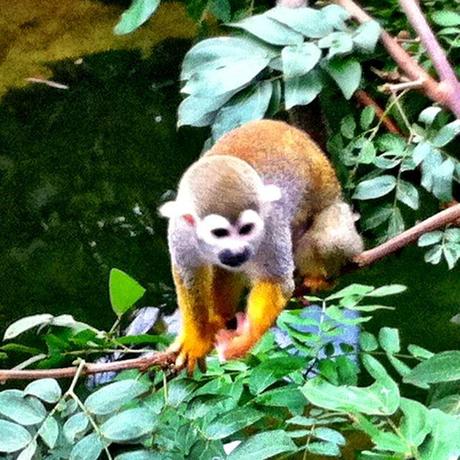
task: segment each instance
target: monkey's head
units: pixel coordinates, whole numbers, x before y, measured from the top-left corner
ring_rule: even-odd
[[[194,231],[198,248],[202,256],[207,262],[228,269],[238,270],[255,255],[264,235],[267,212],[272,202],[281,199],[281,190],[275,185],[265,185],[256,171],[246,162],[236,157],[224,155],[210,155],[202,158],[191,166],[181,179],[176,201],[167,202],[160,209],[160,213],[166,217],[180,219]]]

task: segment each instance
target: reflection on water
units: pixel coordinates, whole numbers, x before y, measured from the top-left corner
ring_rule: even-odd
[[[127,272],[149,289],[144,302],[159,304],[170,291],[169,265],[165,234],[165,223],[157,217],[156,210],[163,194],[176,186],[178,175],[200,152],[206,134],[196,130],[176,129],[176,111],[179,100],[178,67],[184,53],[190,45],[187,41],[169,40],[159,45],[147,60],[134,51],[112,51],[85,57],[82,62],[65,61],[54,65],[53,80],[66,82],[71,89],[63,90],[37,85],[7,93],[0,106],[0,283],[0,329],[17,317],[36,312],[66,312],[98,325],[107,325],[112,319],[108,301],[107,279],[109,268],[117,267]]]

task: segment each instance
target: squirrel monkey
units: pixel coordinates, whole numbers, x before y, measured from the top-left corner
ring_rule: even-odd
[[[215,346],[221,359],[241,357],[250,350],[271,326],[290,298],[294,288],[294,271],[313,288],[338,271],[345,262],[363,250],[362,240],[355,228],[352,210],[342,199],[340,186],[332,166],[319,148],[305,133],[280,121],[262,120],[248,123],[226,134],[185,172],[179,184],[176,200],[165,203],[160,209],[162,215],[169,218],[168,238],[174,279],[182,321],[181,332],[169,350],[177,353],[176,367],[187,367],[190,373],[196,364],[203,365],[206,354]],[[233,318],[245,287],[249,287],[246,314],[237,313],[237,330],[225,330],[226,322]]]

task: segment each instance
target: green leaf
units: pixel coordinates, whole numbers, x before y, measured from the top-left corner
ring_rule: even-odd
[[[351,17],[351,14],[344,8],[338,5],[332,4],[324,7],[320,10],[321,15],[325,18],[326,23],[330,24],[333,27],[338,30],[346,30],[347,26],[345,22]]]
[[[446,241],[457,243],[459,243],[460,241],[460,229],[458,228],[449,228],[445,230],[444,234]]]
[[[113,416],[103,423],[100,429],[105,438],[109,439],[110,441],[121,442],[134,440],[152,431],[156,423],[155,415],[147,409],[143,408],[136,408],[126,410]]]
[[[443,253],[442,246],[440,245],[434,245],[424,256],[424,258],[425,262],[430,263],[434,265],[438,264],[441,260],[442,255]]]
[[[406,364],[398,358],[392,355],[388,354],[387,357],[390,362],[397,372],[403,377],[407,375],[411,372],[411,368]]]
[[[336,58],[327,62],[325,68],[326,70],[338,85],[346,99],[350,99],[353,94],[359,86],[361,79],[362,70],[359,62],[352,58],[348,58],[344,59],[340,58]]]
[[[441,166],[443,159],[441,153],[436,149],[432,149],[431,147],[427,152],[422,164],[422,176],[421,185],[429,191],[432,191],[434,179],[434,175],[437,169]],[[415,156],[415,149],[414,151],[414,158]]]
[[[313,71],[301,77],[290,78],[284,82],[285,96],[285,107],[287,111],[294,106],[299,105],[307,105],[315,99],[321,91],[322,87],[322,83],[320,78],[316,72]]]
[[[230,21],[231,17],[231,6],[229,0],[210,0],[208,4],[208,8],[211,13],[218,19],[224,22]]]
[[[376,337],[372,334],[366,331],[362,331],[360,334],[359,339],[359,345],[362,350],[362,351],[367,352],[375,351],[378,347],[378,343]]]
[[[256,397],[255,401],[259,404],[267,406],[280,407],[285,407],[292,411],[303,408],[308,402],[300,391],[296,386],[284,386],[284,387],[271,390],[265,392]]]
[[[353,296],[363,297],[370,293],[370,292],[374,291],[374,287],[366,285],[356,284],[352,284],[348,286],[327,297],[326,300],[330,301],[331,300],[348,297]]]
[[[365,217],[362,226],[363,230],[367,231],[368,230],[373,229],[381,225],[389,219],[393,212],[393,209],[391,205],[386,205],[379,207],[369,215]]]
[[[228,26],[242,29],[262,40],[273,45],[295,45],[303,43],[303,38],[301,34],[272,19],[267,15],[256,15],[244,19],[236,23],[227,24]]]
[[[404,382],[414,384],[423,388],[427,388],[428,384],[453,381],[460,379],[460,351],[457,350],[453,351],[447,351],[439,353],[420,363],[414,368],[412,370],[410,374],[404,378]]]
[[[137,380],[131,379],[118,381],[105,386],[93,393],[86,399],[85,404],[86,408],[91,412],[97,415],[105,415],[117,410],[123,405],[149,390],[149,386]]]
[[[432,409],[429,414],[432,430],[427,440],[420,449],[420,459],[426,460],[455,459],[460,451],[460,421],[456,418],[450,415],[444,413],[436,409]]]
[[[31,395],[36,397],[46,402],[51,403],[55,403],[61,398],[62,392],[60,387],[56,380],[51,378],[45,378],[43,379],[36,380],[27,385],[24,391],[24,395]]]
[[[433,181],[432,193],[439,199],[444,201],[448,201],[452,199],[452,187],[453,177],[455,166],[454,162],[448,158],[432,173]]]
[[[443,247],[443,252],[444,258],[445,258],[448,265],[449,270],[453,269],[460,258],[460,245],[458,244],[454,244],[450,245],[447,245]]]
[[[70,454],[70,460],[98,460],[102,451],[104,447],[100,438],[98,434],[93,433],[86,436],[79,441],[73,448]]]
[[[55,446],[59,435],[59,427],[57,422],[54,417],[48,416],[40,427],[38,431],[40,436],[48,447],[52,450]]]
[[[32,441],[32,437],[28,431],[21,426],[11,422],[4,420],[0,420],[0,452],[4,452],[8,453],[15,452],[25,447]]]
[[[361,111],[360,118],[360,125],[363,130],[364,130],[368,129],[371,125],[375,117],[375,109],[371,106],[367,106]]]
[[[409,353],[416,358],[423,359],[427,359],[431,358],[435,354],[417,345],[411,344],[408,347],[408,349]]]
[[[431,430],[431,424],[428,409],[417,401],[401,398],[401,409],[404,415],[404,416],[400,429],[401,433],[409,445],[417,447],[421,445],[427,435]]]
[[[168,393],[167,402],[170,406],[174,407],[178,407],[181,403],[191,396],[197,386],[196,382],[186,379],[176,379],[171,382],[168,387]]]
[[[41,325],[45,325],[49,323],[54,317],[50,314],[39,314],[22,318],[10,325],[5,332],[3,340],[8,340],[13,338],[29,330]]]
[[[112,269],[110,272],[109,285],[110,299],[113,311],[120,317],[127,311],[134,306],[134,304],[145,294],[145,289],[138,282],[122,271],[117,269]]]
[[[203,432],[207,438],[216,440],[225,438],[258,421],[264,414],[252,408],[242,407],[241,408],[233,409],[223,414],[220,414],[206,426],[203,427]]]
[[[382,327],[379,332],[379,342],[383,350],[391,354],[398,353],[400,350],[400,345],[399,334],[398,329],[386,327]]]
[[[375,297],[381,297],[398,294],[404,292],[407,288],[406,286],[397,284],[393,284],[391,285],[383,286],[376,289],[369,293],[368,296]]]
[[[219,110],[212,126],[213,139],[216,140],[227,132],[248,122],[254,120],[262,119],[267,111],[270,102],[273,87],[271,82],[267,81],[262,81],[247,89],[247,90],[233,98]]]
[[[436,117],[442,110],[440,107],[432,106],[425,108],[419,115],[418,119],[419,121],[424,123],[427,125],[431,125],[434,121]]]
[[[340,131],[343,136],[348,139],[353,139],[354,135],[355,135],[356,125],[353,115],[349,114],[342,119],[340,125]]]
[[[364,388],[352,386],[335,386],[319,378],[314,378],[310,380],[302,387],[302,391],[309,401],[313,404],[320,407],[336,411],[353,412],[357,412],[372,415],[391,415],[398,409],[400,397],[398,388],[396,384],[389,376],[383,366],[370,355],[363,355],[363,363],[368,371],[376,381],[371,386]]]
[[[346,441],[343,435],[339,432],[330,428],[326,427],[320,427],[314,429],[312,433],[314,437],[334,444],[341,445],[345,445]]]
[[[387,239],[395,236],[398,235],[403,232],[405,227],[401,212],[399,208],[394,208],[393,213],[390,217],[388,225],[387,235]]]
[[[456,394],[457,395],[450,395],[435,401],[431,403],[430,407],[435,408],[441,410],[446,413],[456,416],[457,418],[460,414],[460,395]]]
[[[408,182],[401,179],[398,182],[396,192],[396,198],[411,208],[415,210],[419,209],[419,195],[418,191],[415,186]]]
[[[424,234],[420,236],[417,243],[419,247],[423,247],[432,245],[437,243],[441,241],[443,237],[443,232],[441,231],[433,231]]]
[[[172,456],[171,458],[165,456],[164,453],[154,452],[146,450],[138,450],[124,453],[116,456],[114,460],[172,460]]]
[[[306,451],[310,452],[311,454],[323,456],[328,456],[340,458],[340,450],[336,444],[324,442],[309,442],[305,447]]]
[[[389,151],[395,154],[403,154],[406,146],[406,141],[400,136],[391,133],[387,133],[377,138],[377,143],[379,150],[384,151]]]
[[[442,147],[446,145],[452,141],[460,132],[460,120],[456,120],[442,127],[439,131],[434,137],[431,141],[432,145],[436,147]]]
[[[285,356],[287,357],[273,358],[263,362],[254,368],[253,371],[249,377],[249,388],[252,394],[259,394],[273,383],[283,377],[297,370],[305,368],[307,364],[306,358],[291,356]]]
[[[116,35],[122,35],[130,33],[135,30],[148,20],[154,13],[160,4],[160,0],[133,0],[131,5],[122,15],[120,20],[113,30]]]
[[[372,164],[374,161],[376,157],[376,150],[374,144],[370,141],[366,139],[364,142],[359,154],[358,161],[362,164]]]
[[[396,180],[394,176],[388,175],[383,175],[375,178],[363,181],[358,184],[353,195],[353,199],[366,200],[378,198],[383,196],[391,192],[396,186]]]
[[[270,60],[278,55],[279,51],[247,37],[221,37],[203,40],[191,48],[187,53],[182,64],[181,77],[182,80],[187,80],[193,75],[205,71],[214,71],[222,67],[231,69],[233,65],[240,63],[248,65],[252,60],[258,58],[265,59],[266,66]],[[208,93],[204,93],[203,97],[210,97]]]
[[[255,55],[248,55],[245,60],[241,60],[235,61],[228,65],[220,67],[216,69],[205,70],[192,74],[181,91],[187,94],[192,94],[196,96],[212,98],[224,95],[229,92],[246,87],[268,64],[270,59],[266,57],[262,57]]]
[[[276,7],[266,12],[265,15],[285,25],[309,38],[320,38],[325,36],[332,32],[333,28],[330,22],[326,20],[325,14],[320,11],[310,8],[298,8]]]
[[[441,26],[448,27],[456,26],[460,25],[460,14],[455,11],[443,10],[440,11],[435,11],[431,16],[433,21],[437,24]]]
[[[381,31],[380,25],[374,20],[370,20],[361,24],[356,31],[353,37],[353,42],[360,48],[364,51],[369,53],[373,52],[379,39]]]
[[[38,400],[25,398],[22,391],[13,389],[11,390],[5,390],[0,393],[0,413],[18,423],[25,426],[35,425],[42,422],[46,415],[46,410],[42,403]]]
[[[273,430],[256,434],[244,441],[228,456],[228,460],[247,460],[251,458],[261,460],[286,452],[293,452],[297,450],[296,446],[286,433],[282,430]]]
[[[68,419],[65,423],[63,427],[63,432],[65,436],[69,443],[73,444],[75,442],[75,438],[85,432],[89,425],[89,421],[87,417],[83,412],[78,412],[80,413],[75,414]]]
[[[303,76],[315,67],[321,57],[321,51],[315,44],[306,42],[296,46],[288,46],[284,47],[281,54],[283,67],[283,76],[285,80],[290,78]]]
[[[323,38],[318,41],[318,46],[321,48],[329,48],[327,58],[330,59],[337,55],[341,55],[350,53],[353,48],[353,41],[351,37],[347,33],[343,32],[332,32],[332,33]]]
[[[190,95],[181,102],[178,108],[178,119],[177,126],[179,127],[185,125],[200,127],[210,125],[214,120],[217,112],[235,93],[235,91],[231,91],[220,96],[209,98],[202,96],[196,96]]]
[[[38,445],[37,447],[37,442],[33,439],[24,450],[20,452],[20,453],[16,459],[17,460],[32,460],[36,452]]]

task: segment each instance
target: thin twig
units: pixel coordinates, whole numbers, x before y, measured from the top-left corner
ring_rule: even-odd
[[[366,91],[362,90],[357,90],[354,95],[361,105],[368,106],[373,108],[378,118],[386,128],[390,132],[396,134],[401,134],[401,132],[397,126],[394,122],[385,112],[379,105]]]
[[[428,74],[401,46],[395,38],[385,31],[381,30],[380,39],[390,55],[411,80],[422,82],[422,87],[426,95],[431,99],[450,109],[460,119],[460,107],[458,107],[454,98],[445,82],[439,83]],[[335,0],[335,2],[343,7],[354,17],[361,23],[367,22],[374,19],[370,15],[365,12],[359,5],[352,0]]]

